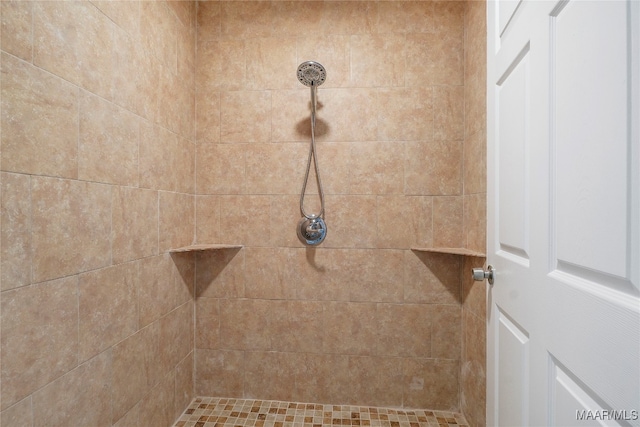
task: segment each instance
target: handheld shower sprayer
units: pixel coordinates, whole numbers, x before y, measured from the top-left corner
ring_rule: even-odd
[[[299,81],[306,86],[310,87],[311,95],[311,141],[306,172],[300,198],[300,210],[303,216],[298,225],[297,232],[298,237],[302,243],[312,246],[321,244],[326,236],[326,225],[323,219],[324,209],[324,194],[321,183],[315,146],[315,129],[317,102],[317,87],[326,81],[326,69],[320,64],[313,61],[307,61],[299,65],[297,72],[297,76]],[[311,161],[313,157],[316,178],[320,199],[321,208],[319,214],[309,214],[305,212],[304,205],[305,193],[311,166]]]

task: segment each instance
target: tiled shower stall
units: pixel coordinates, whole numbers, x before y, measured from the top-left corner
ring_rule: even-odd
[[[1,167],[0,420],[3,427],[37,425],[170,426],[196,395],[460,411],[472,427],[485,424],[485,287],[470,280],[469,268],[483,265],[483,258],[415,250],[411,248],[453,247],[485,252],[485,5],[483,1],[16,1],[1,1]],[[318,90],[318,157],[326,198],[327,239],[317,248],[306,248],[297,240],[298,205],[309,145],[309,90],[296,80],[296,67],[305,60],[316,60],[327,68],[327,80]],[[242,247],[194,252],[170,251],[194,244],[228,244]],[[311,205],[318,199],[310,186],[307,198]]]

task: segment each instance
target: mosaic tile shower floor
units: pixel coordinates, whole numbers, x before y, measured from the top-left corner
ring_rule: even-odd
[[[301,403],[261,400],[196,397],[175,424],[174,427],[309,427],[344,426],[395,427],[464,427],[468,426],[464,417],[459,413],[427,410],[413,410],[325,404]]]

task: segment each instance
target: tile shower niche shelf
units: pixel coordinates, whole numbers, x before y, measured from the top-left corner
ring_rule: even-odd
[[[239,249],[243,248],[243,245],[221,244],[197,244],[174,249],[172,249],[168,252],[175,253],[191,252],[200,251],[223,250],[230,249]]]
[[[476,251],[464,248],[422,248],[412,247],[411,250],[418,252],[430,252],[450,254],[466,256],[475,257],[486,257],[486,254]]]

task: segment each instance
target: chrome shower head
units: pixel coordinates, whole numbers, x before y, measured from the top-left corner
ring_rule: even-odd
[[[299,81],[306,86],[318,86],[325,82],[326,76],[326,71],[324,67],[320,64],[316,62],[312,61],[306,61],[299,65],[297,72],[297,76]]]

